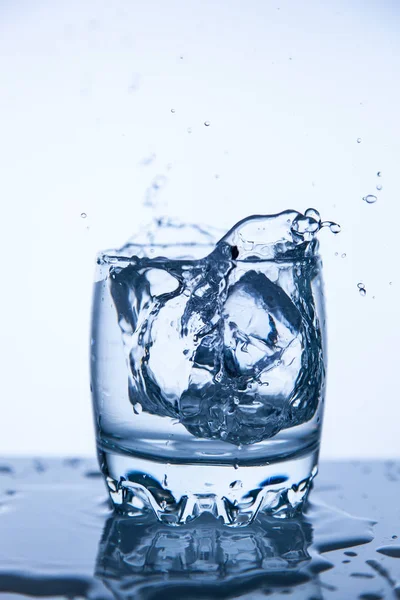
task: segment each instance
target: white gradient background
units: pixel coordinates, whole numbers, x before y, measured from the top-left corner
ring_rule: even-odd
[[[323,457],[400,457],[399,329],[400,121],[400,5],[394,0],[311,1],[263,0],[1,0],[0,5],[0,169],[2,280],[1,287],[1,389],[0,454],[94,454],[88,367],[89,322],[95,251],[122,244],[148,216],[142,205],[145,192],[157,174],[168,178],[158,198],[167,214],[228,227],[249,214],[316,207],[325,219],[337,220],[343,227],[339,235],[321,232],[329,326],[329,380],[322,449]],[[377,193],[378,203],[367,206],[362,196]],[[362,280],[368,293],[362,298],[356,287]],[[154,153],[156,157],[150,165],[141,163]]]

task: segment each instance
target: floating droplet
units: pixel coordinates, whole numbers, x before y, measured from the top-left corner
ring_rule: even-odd
[[[363,200],[369,204],[375,203],[377,201],[377,197],[375,195],[371,195],[371,194],[364,197],[363,196]]]
[[[365,296],[366,294],[366,289],[363,283],[359,282],[357,285],[360,295]]]
[[[346,253],[342,253],[341,258],[346,258]]]
[[[174,108],[172,108],[171,111],[171,113],[175,113],[176,112]]]
[[[361,143],[362,139],[360,137],[358,138],[357,139],[357,143]]]
[[[377,190],[380,191],[382,190],[383,186],[380,184],[379,183],[376,187]]]
[[[87,214],[84,212],[82,212],[80,216],[82,216],[80,217],[84,219],[87,218]]]
[[[382,174],[381,171],[378,171],[377,174],[378,177],[381,177]]]
[[[330,227],[330,231],[335,234],[338,234],[341,230],[341,226],[339,224],[335,223],[331,223],[329,227]]]
[[[208,127],[210,126],[210,121],[205,121],[204,124],[207,128]]]

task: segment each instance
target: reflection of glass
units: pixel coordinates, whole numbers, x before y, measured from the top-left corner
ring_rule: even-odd
[[[258,593],[262,598],[278,590],[288,590],[295,587],[296,599],[321,598],[318,578],[309,567],[311,560],[308,550],[312,540],[312,526],[301,518],[277,521],[264,515],[244,529],[238,530],[227,528],[206,516],[192,524],[174,530],[149,518],[140,520],[117,516],[109,518],[105,528],[97,559],[96,574],[118,599],[168,599],[185,600],[193,598],[256,598],[251,594]]]
[[[216,244],[163,244],[155,243],[126,245],[121,251],[99,255],[94,295],[92,341],[92,386],[100,463],[113,503],[122,512],[135,515],[151,508],[162,522],[173,524],[185,523],[207,511],[232,526],[248,525],[259,510],[285,517],[291,516],[303,505],[316,472],[322,420],[325,370],[324,359],[324,310],[321,269],[314,233],[321,225],[311,216],[288,211],[271,217],[252,217],[240,224]],[[267,228],[273,244],[265,244]],[[177,234],[185,227],[172,230]]]

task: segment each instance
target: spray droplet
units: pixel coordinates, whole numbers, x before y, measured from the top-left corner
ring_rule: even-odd
[[[391,282],[390,280],[389,285],[392,285],[392,281]]]
[[[375,203],[377,201],[377,197],[375,195],[371,195],[371,194],[364,197],[363,196],[363,200],[369,204]]]
[[[335,256],[338,256],[338,252],[335,252]]]
[[[174,108],[172,108],[171,111],[171,113],[175,113],[176,112]]]
[[[191,128],[187,128],[187,131],[189,134],[192,133],[192,129]]]
[[[365,296],[366,294],[366,289],[363,283],[359,282],[357,285],[360,295]]]
[[[381,171],[378,171],[377,174],[378,177],[381,177],[382,174]]]
[[[341,258],[346,258],[346,253],[342,253]]]
[[[163,486],[166,487],[168,486],[168,483],[167,474],[164,474],[163,482]]]
[[[210,126],[210,121],[205,121],[204,124],[207,128],[208,127]]]
[[[87,218],[87,214],[84,212],[82,212],[80,216],[82,216],[80,217],[84,219]]]
[[[382,190],[383,186],[380,184],[379,183],[376,187],[377,190],[380,191]]]
[[[358,138],[357,139],[357,143],[360,144],[362,140],[360,137]]]
[[[339,224],[335,223],[331,223],[330,226],[330,231],[335,234],[338,234],[341,230],[341,226]]]

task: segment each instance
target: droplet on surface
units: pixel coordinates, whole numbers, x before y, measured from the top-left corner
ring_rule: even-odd
[[[369,195],[363,197],[363,200],[369,204],[375,203],[377,201],[377,197],[374,195],[369,194]]]
[[[80,217],[84,219],[87,218],[87,214],[84,212],[82,212],[80,216],[82,216]]]
[[[357,285],[360,295],[365,296],[366,294],[366,289],[363,283],[359,282]]]
[[[210,126],[210,121],[205,121],[204,124],[207,128],[208,127]]]

